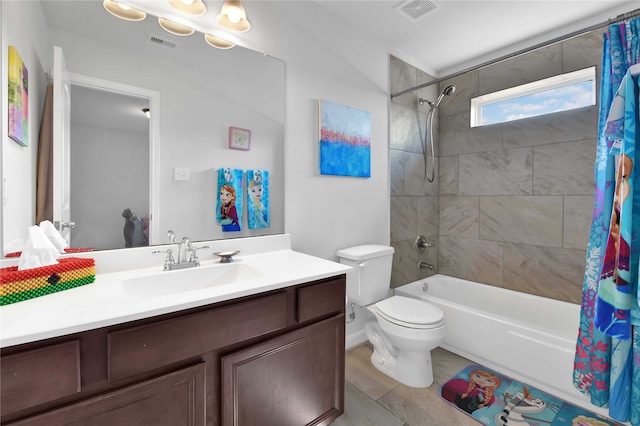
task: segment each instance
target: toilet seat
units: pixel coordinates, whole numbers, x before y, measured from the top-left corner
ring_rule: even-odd
[[[390,322],[404,327],[422,329],[436,328],[442,326],[445,322],[444,313],[436,306],[425,301],[410,298],[402,296],[393,296],[375,304],[376,312],[383,318]]]

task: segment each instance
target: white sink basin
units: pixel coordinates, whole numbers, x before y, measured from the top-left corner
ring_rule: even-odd
[[[156,274],[130,278],[119,281],[117,285],[124,294],[131,299],[144,299],[204,289],[259,278],[262,274],[249,266],[242,264],[231,263],[222,265],[204,266],[172,271],[165,271]]]

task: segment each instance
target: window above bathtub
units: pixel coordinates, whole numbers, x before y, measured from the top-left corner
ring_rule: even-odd
[[[506,122],[531,117],[592,106],[596,104],[596,66],[547,78],[476,97],[471,99],[471,127],[476,127]]]

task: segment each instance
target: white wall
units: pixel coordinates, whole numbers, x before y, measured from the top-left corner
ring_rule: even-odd
[[[35,220],[35,192],[36,180],[35,167],[37,156],[37,141],[47,83],[44,73],[45,69],[41,60],[47,48],[46,34],[40,30],[47,27],[38,2],[23,2],[1,1],[0,6],[2,10],[1,40],[2,48],[2,71],[0,85],[2,89],[1,110],[2,130],[1,134],[2,144],[2,176],[4,180],[2,214],[3,241],[10,242],[25,236],[26,230]],[[9,44],[16,48],[29,73],[29,141],[27,147],[23,147],[8,137],[7,91],[8,79],[6,69]]]
[[[106,128],[72,125],[71,130],[71,208],[76,226],[71,234],[71,247],[91,247],[97,249],[116,249],[125,247],[124,230],[125,218],[121,216],[124,209],[129,208],[140,217],[148,215],[149,197],[149,134]],[[98,224],[88,228],[85,224]]]
[[[247,35],[247,46],[282,59],[287,63],[287,74],[285,170],[285,229],[291,236],[293,249],[337,262],[336,251],[341,248],[367,243],[390,244],[389,173],[389,47],[347,26],[340,20],[312,2],[287,1],[283,2],[251,2],[245,5],[253,29]],[[372,113],[372,133],[371,178],[367,179],[318,175],[318,120],[317,101],[320,97]],[[357,320],[347,325],[347,347],[366,339],[363,330],[367,312],[356,307]]]
[[[362,243],[388,244],[390,236],[389,225],[388,107],[389,47],[349,27],[338,18],[313,2],[297,1],[280,2],[250,2],[245,5],[252,27],[245,39],[248,47],[283,59],[287,65],[285,152],[285,229],[291,235],[294,249],[324,258],[337,260],[335,253],[338,249]],[[318,117],[317,104],[319,97],[372,113],[372,153],[371,178],[367,179],[318,175]]]

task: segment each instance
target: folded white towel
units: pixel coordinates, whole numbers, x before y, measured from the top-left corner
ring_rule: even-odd
[[[18,270],[28,269],[56,264],[58,263],[57,259],[60,255],[59,251],[39,226],[32,226],[28,228],[28,238],[22,251],[18,265]]]

